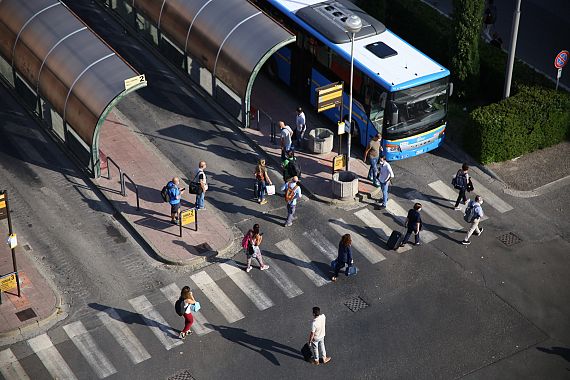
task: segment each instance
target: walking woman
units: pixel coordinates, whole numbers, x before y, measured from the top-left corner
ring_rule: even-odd
[[[268,175],[266,164],[264,159],[259,159],[255,169],[255,173],[257,194],[257,199],[260,204],[266,204],[267,200],[265,199],[266,189],[266,184],[272,185],[272,182]]]
[[[352,239],[350,234],[344,234],[339,242],[338,255],[336,260],[336,264],[334,270],[334,274],[331,280],[336,281],[340,271],[347,264],[349,268],[353,265],[352,250],[351,252]],[[348,277],[348,268],[345,273]]]
[[[246,272],[250,272],[252,268],[251,262],[254,257],[259,263],[260,270],[265,270],[270,267],[264,263],[262,256],[261,251],[259,247],[263,239],[259,224],[256,223],[251,230],[248,231],[249,238],[249,242],[248,247],[246,250],[247,259],[247,263]]]
[[[184,305],[183,305],[185,325],[183,330],[180,332],[179,337],[184,340],[188,334],[192,334],[190,330],[194,320],[193,316],[191,312],[191,305],[195,304],[196,302],[192,293],[188,286],[183,286],[181,293],[181,297],[184,301]]]

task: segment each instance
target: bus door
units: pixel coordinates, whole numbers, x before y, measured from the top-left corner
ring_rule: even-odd
[[[299,99],[304,102],[308,102],[310,97],[311,78],[311,74],[313,62],[313,57],[310,51],[298,45],[303,44],[309,44],[301,39],[295,49],[293,49],[291,71],[291,83],[293,88]],[[304,36],[304,39],[308,40],[312,38]],[[310,46],[306,46],[307,49]]]

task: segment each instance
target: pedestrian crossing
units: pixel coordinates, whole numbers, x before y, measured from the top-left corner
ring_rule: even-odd
[[[116,343],[115,348],[123,352],[129,365],[136,365],[151,359],[151,354],[145,345],[150,343],[168,351],[185,343],[177,337],[184,322],[175,314],[174,305],[180,294],[181,285],[190,285],[203,308],[194,314],[192,329],[196,336],[202,337],[214,332],[219,324],[238,323],[252,310],[265,311],[280,303],[302,295],[311,288],[322,288],[330,283],[329,262],[336,258],[337,246],[341,236],[347,233],[351,233],[354,261],[362,268],[381,263],[390,257],[384,245],[394,229],[402,230],[408,209],[416,202],[422,203],[425,228],[420,235],[425,244],[465,228],[462,213],[452,209],[456,191],[441,181],[429,183],[429,193],[423,194],[413,190],[405,195],[407,199],[391,198],[386,207],[380,211],[364,208],[344,213],[342,218],[331,219],[317,228],[304,231],[295,238],[291,237],[264,245],[264,260],[270,268],[262,272],[255,266],[253,273],[244,272],[245,265],[232,260],[216,263],[189,276],[186,284],[171,283],[149,294],[140,295],[127,301],[134,312],[109,307],[97,312],[93,318],[99,322],[97,329],[89,329],[84,321],[74,321],[61,327],[74,349],[79,353],[96,378],[104,379],[118,373],[124,363],[100,343],[97,334],[104,334]],[[51,378],[72,379],[78,378],[65,359],[66,352],[46,333],[27,340],[26,344],[41,363]],[[0,374],[7,379],[29,379],[26,366],[10,347],[0,351]],[[477,191],[496,212],[503,213],[512,210],[512,206],[495,196],[489,196],[478,182]],[[413,250],[412,245],[398,249],[398,255]],[[133,324],[133,317],[127,318],[127,312],[140,321]],[[367,275],[362,270],[360,276]]]

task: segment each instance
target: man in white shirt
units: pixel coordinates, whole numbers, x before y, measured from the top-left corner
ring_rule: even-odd
[[[306,118],[304,112],[303,112],[301,107],[298,107],[297,112],[296,121],[297,141],[299,146],[301,146],[302,141],[304,137],[304,135],[306,131]]]
[[[383,195],[382,201],[380,203],[380,207],[386,207],[388,199],[388,190],[391,178],[394,178],[394,174],[392,170],[391,166],[386,160],[384,155],[380,155],[380,159],[378,165],[378,171],[377,178],[381,188]]]
[[[280,132],[281,148],[281,161],[284,161],[286,157],[286,153],[291,149],[292,145],[292,140],[293,132],[291,128],[282,121],[279,121]]]
[[[289,182],[285,182],[281,188],[281,190],[285,192],[285,199],[287,203],[287,218],[284,227],[288,227],[292,225],[292,223],[296,209],[297,202],[302,196],[301,189],[299,185],[299,180],[297,176],[293,176]],[[292,194],[289,200],[288,198],[288,194]]]
[[[313,307],[313,318],[311,326],[311,331],[309,337],[309,344],[311,348],[313,356],[312,361],[313,364],[317,365],[321,364],[319,358],[322,357],[324,364],[328,363],[331,359],[331,357],[327,357],[325,345],[324,340],[326,333],[326,318],[324,314],[321,314],[320,307]]]

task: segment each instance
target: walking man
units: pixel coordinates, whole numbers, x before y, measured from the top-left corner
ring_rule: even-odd
[[[279,121],[280,132],[281,148],[281,160],[284,161],[286,157],[286,153],[291,149],[292,145],[292,140],[293,132],[291,128],[282,121]]]
[[[292,223],[296,209],[297,202],[302,196],[301,189],[299,185],[299,180],[297,176],[295,176],[289,181],[284,183],[284,184],[281,188],[282,191],[285,191],[285,200],[287,203],[287,218],[284,227],[288,227],[292,225]]]
[[[177,224],[180,211],[180,203],[181,197],[185,189],[179,189],[180,181],[178,177],[174,177],[171,181],[169,181],[167,185],[169,197],[170,198],[169,202],[171,207],[171,224]]]
[[[379,205],[382,207],[386,207],[388,199],[388,191],[390,182],[393,177],[394,179],[394,174],[392,170],[391,166],[386,160],[384,155],[380,155],[379,162],[378,172],[377,176],[382,192],[382,200]]]
[[[304,112],[303,112],[301,107],[298,107],[297,111],[296,122],[297,144],[298,142],[299,147],[301,146],[304,135],[306,131],[306,118]]]
[[[407,227],[407,231],[400,245],[401,248],[407,243],[413,231],[415,235],[415,245],[417,246],[421,245],[420,238],[420,232],[422,228],[422,222],[420,212],[422,208],[421,203],[415,203],[413,208],[409,210],[405,223],[405,227]]]
[[[205,208],[204,202],[205,196],[206,191],[208,190],[208,186],[205,172],[204,171],[206,168],[206,161],[200,161],[196,176],[198,180],[200,189],[199,193],[196,196],[196,209],[200,210]]]
[[[370,168],[368,174],[368,179],[373,182],[373,185],[378,187],[377,179],[378,163],[379,157],[382,150],[380,134],[377,133],[370,141],[364,153],[364,162],[366,162],[366,158],[369,157]]]
[[[311,331],[309,335],[309,344],[311,348],[313,356],[313,360],[312,363],[316,365],[320,365],[320,358],[322,358],[324,364],[328,363],[332,359],[326,355],[326,350],[324,340],[325,336],[326,318],[324,314],[321,314],[320,307],[313,307],[313,318],[311,327]]]
[[[458,171],[453,179],[452,183],[455,189],[459,190],[459,194],[455,204],[455,210],[462,210],[459,206],[460,200],[465,205],[470,200],[466,196],[467,187],[470,180],[470,177],[468,173],[469,168],[467,164],[463,162],[462,168]]]
[[[467,222],[471,223],[471,226],[467,233],[466,238],[462,242],[463,245],[467,245],[471,244],[469,240],[472,234],[480,236],[484,229],[478,227],[480,220],[484,215],[482,207],[483,202],[483,198],[478,195],[475,197],[475,201],[470,201],[465,211],[466,217]]]

